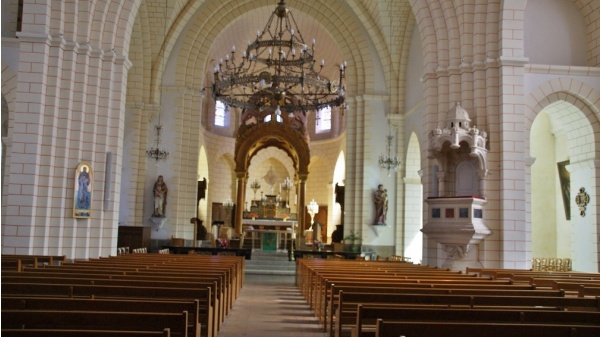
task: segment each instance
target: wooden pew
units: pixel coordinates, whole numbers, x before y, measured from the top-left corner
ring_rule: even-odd
[[[461,289],[484,290],[491,291],[496,290],[505,291],[520,291],[533,290],[536,288],[531,285],[519,285],[499,284],[492,281],[491,282],[463,283],[459,280],[452,282],[448,282],[428,279],[424,277],[418,280],[363,278],[351,279],[353,278],[347,278],[327,279],[324,280],[324,285],[320,287],[320,292],[316,295],[316,299],[313,306],[315,313],[322,323],[322,317],[324,316],[337,293],[332,291],[333,285],[340,287],[356,288],[358,292],[364,292],[373,287],[388,287],[402,289],[405,293],[409,292],[408,289],[423,289],[412,291],[414,293],[426,293],[428,289],[437,289],[430,293],[449,292],[453,289]]]
[[[376,337],[396,337],[400,336],[411,337],[429,337],[433,336],[440,337],[472,336],[483,337],[550,337],[596,337],[600,335],[600,327],[596,326],[576,326],[548,324],[474,323],[436,322],[387,322],[381,319],[377,321],[376,332]]]
[[[2,283],[25,283],[48,284],[92,285],[111,285],[118,286],[151,287],[186,288],[216,288],[215,282],[182,282],[178,279],[165,281],[161,279],[140,280],[135,278],[103,279],[98,276],[94,277],[78,278],[53,277],[39,276],[39,273],[33,277],[30,273],[19,273],[20,276],[10,276],[2,275]],[[211,325],[217,324],[213,318],[214,313],[209,312],[204,310],[200,310],[199,304],[197,309],[193,310],[195,323],[198,327],[193,327],[199,329],[199,322],[203,324],[208,331],[212,331]],[[203,305],[203,308],[209,306]]]
[[[400,283],[424,283],[433,284],[460,283],[479,284],[483,283],[487,284],[491,283],[498,284],[510,284],[510,282],[501,280],[499,281],[477,278],[469,276],[450,274],[443,272],[434,273],[430,272],[420,273],[421,272],[406,271],[404,272],[398,271],[382,274],[376,274],[372,272],[366,271],[362,273],[358,272],[343,273],[333,272],[322,272],[316,273],[306,294],[310,305],[314,304],[317,296],[321,296],[327,281],[354,281],[362,279],[366,282],[375,282],[389,280]]]
[[[182,267],[186,265],[196,268],[209,267],[204,270],[211,270],[208,268],[215,268],[214,271],[220,270],[223,271],[231,272],[233,288],[236,293],[236,299],[237,297],[237,293],[242,286],[244,281],[245,259],[242,257],[216,256],[183,256],[179,255],[173,256],[157,256],[154,254],[149,254],[145,257],[131,254],[123,257],[116,257],[102,258],[99,260],[107,260],[112,261],[117,260],[120,262],[130,261],[136,263],[144,262],[146,260],[159,261],[166,266],[173,266]]]
[[[187,325],[188,319],[187,312],[177,313],[168,313],[112,312],[90,311],[34,310],[13,310],[1,309],[2,324],[2,328],[13,329],[69,329],[102,330],[109,326],[114,330],[127,331],[137,331],[145,329],[152,331],[159,331],[169,327],[171,336],[178,336],[187,337]]]
[[[469,287],[475,290],[466,302],[446,303],[404,303],[405,306],[463,306],[469,310],[494,307],[503,310],[518,308],[522,310],[539,310],[560,312],[566,308],[570,310],[595,311],[600,310],[600,299],[586,296],[587,302],[570,302],[577,297],[565,297],[565,291],[555,287],[553,289],[558,292],[544,293],[553,287],[544,287],[539,290],[537,285],[522,281],[516,282],[509,278],[497,278],[502,272],[495,270],[493,276],[470,273],[461,276],[448,271],[424,266],[418,266],[402,263],[389,268],[384,264],[360,261],[308,260],[299,259],[297,263],[297,276],[296,281],[302,293],[313,308],[319,320],[323,322],[326,329],[333,329],[333,318],[342,323],[344,319],[343,312],[333,310],[344,306],[332,304],[330,309],[323,303],[334,303],[335,290],[330,292],[328,287],[333,287],[339,283],[347,286],[346,291],[351,291],[350,282],[362,283],[363,289],[377,287],[377,291],[373,292],[365,291],[365,303],[381,302],[388,306],[396,305],[389,297],[393,297],[385,287],[406,288],[419,288],[416,293],[429,292],[421,286],[432,288],[439,283],[448,289],[461,282],[466,284],[456,288],[462,289],[450,295],[468,294]],[[579,280],[586,278],[577,273],[570,273],[569,280]],[[347,307],[349,312],[361,302],[351,302]],[[544,279],[552,277],[547,274],[534,274]],[[492,290],[502,287],[508,292]],[[328,331],[331,336],[338,330],[337,329]],[[490,291],[492,295],[486,296],[485,291]],[[439,293],[438,289],[428,293]],[[350,315],[347,321],[354,321]],[[516,274],[524,270],[514,270]],[[383,296],[377,301],[377,296]]]
[[[149,287],[121,286],[99,285],[46,284],[30,283],[6,283],[2,282],[2,296],[12,295],[13,296],[38,296],[72,298],[109,299],[126,299],[139,300],[143,299],[166,300],[189,300],[198,301],[199,307],[199,320],[201,324],[206,330],[206,336],[211,337],[217,336],[214,326],[214,311],[209,300],[211,297],[210,288],[195,289],[189,288],[171,288]],[[206,316],[201,314],[206,312]]]
[[[103,268],[94,268],[90,266],[85,266],[78,268],[67,264],[62,268],[45,268],[42,270],[58,273],[64,273],[66,278],[70,278],[75,274],[82,275],[91,274],[95,277],[102,278],[109,274],[111,278],[122,278],[126,280],[132,275],[144,275],[158,280],[174,275],[194,277],[201,281],[204,279],[209,280],[213,280],[217,277],[216,283],[222,285],[224,281],[217,276],[205,275],[201,272],[192,272],[188,273],[184,271],[174,272],[176,271],[166,271],[159,269],[133,268],[120,268],[116,266],[109,269],[107,265]],[[223,286],[215,286],[214,281],[212,285],[205,285],[211,288],[210,306],[213,312],[209,315],[213,321],[208,329],[212,331],[212,325],[217,331],[224,320],[226,312],[224,306],[228,301],[225,295]],[[165,280],[164,286],[170,287],[168,280]],[[79,283],[77,282],[71,282],[65,281],[69,283]],[[112,276],[113,272],[116,275]]]
[[[78,311],[143,312],[180,313],[184,311],[188,312],[188,336],[201,337],[201,322],[199,318],[199,300],[189,301],[182,300],[178,301],[137,299],[133,300],[127,299],[97,299],[75,298],[47,297],[15,296],[10,296],[2,295],[2,303],[4,308],[10,308],[16,310],[43,310]]]
[[[579,297],[592,296],[600,296],[600,287],[594,287],[581,285],[579,291],[578,290],[578,295]]]
[[[495,279],[518,279],[518,277],[543,277],[560,278],[569,277],[573,278],[590,277],[598,277],[599,273],[590,273],[571,271],[566,272],[552,271],[537,271],[522,269],[512,269],[490,268],[473,268],[469,267],[465,269],[467,274],[475,274],[481,276],[491,277]]]
[[[239,257],[199,256],[180,256],[152,254],[129,255],[65,263],[60,269],[50,265],[40,269],[30,268],[25,268],[28,273],[27,278],[35,277],[42,278],[51,275],[56,279],[49,283],[61,282],[60,278],[70,279],[61,283],[89,283],[98,286],[102,285],[111,286],[121,285],[132,286],[138,285],[144,288],[169,287],[187,289],[191,287],[197,287],[202,282],[211,280],[218,283],[217,287],[209,286],[214,290],[211,299],[216,298],[212,303],[213,319],[206,322],[208,336],[215,336],[220,324],[231,307],[242,285],[245,260]],[[109,291],[105,293],[81,294],[81,287],[77,285],[77,289],[72,288],[70,296],[115,296],[115,291]],[[27,283],[43,283],[48,281],[34,278]],[[9,280],[3,272],[3,284],[6,280],[14,283],[15,279]],[[125,296],[119,293],[124,287],[118,286],[117,296]],[[64,289],[58,291],[59,296],[65,296]],[[212,335],[208,332],[212,326]],[[69,286],[63,284],[59,286]]]
[[[149,264],[142,263],[149,258],[139,258],[134,261],[118,261],[120,258],[112,260],[106,259],[79,262],[72,264],[67,264],[63,266],[65,268],[44,268],[66,272],[69,270],[79,272],[81,271],[90,272],[94,271],[99,274],[121,272],[124,274],[144,274],[159,277],[159,272],[166,276],[175,274],[202,277],[211,275],[218,278],[219,289],[212,293],[218,298],[219,304],[215,306],[219,313],[218,317],[221,323],[233,302],[232,296],[233,296],[231,284],[230,268],[214,264],[202,266],[189,264],[176,266],[169,258],[169,264],[157,264],[155,257],[160,257],[165,255],[155,254]],[[149,254],[139,254],[135,257],[145,257]],[[239,262],[244,259],[238,258]]]
[[[194,264],[190,264],[185,267],[174,267],[172,263],[167,267],[163,266],[164,261],[158,261],[147,254],[141,254],[137,257],[145,256],[141,259],[135,259],[141,262],[128,264],[118,263],[113,263],[107,259],[102,260],[93,260],[93,263],[86,262],[84,263],[80,262],[64,265],[63,268],[44,268],[44,272],[50,270],[57,273],[95,274],[99,277],[106,274],[115,275],[110,277],[115,278],[121,273],[123,278],[126,275],[144,275],[153,277],[158,279],[172,277],[173,275],[203,278],[217,277],[220,287],[212,293],[217,297],[213,305],[216,311],[215,317],[217,330],[223,321],[226,313],[232,305],[232,300],[224,289],[233,287],[226,287],[226,283],[223,279],[222,273],[219,269],[228,270],[220,265],[213,266],[223,260],[230,261],[239,265],[243,258],[194,258],[192,259],[182,256],[187,260],[195,262],[200,261],[209,261],[211,265],[201,266]],[[161,257],[157,253],[154,257]],[[208,272],[203,268],[210,268]],[[228,303],[230,307],[224,307]]]
[[[396,321],[417,321],[421,322],[428,321],[434,322],[439,321],[466,322],[520,323],[586,325],[600,325],[600,312],[553,311],[528,310],[484,309],[475,310],[469,309],[443,308],[430,308],[426,307],[416,308],[394,307],[387,306],[383,307],[364,305],[358,305],[356,323],[352,328],[352,337],[371,337],[375,335],[375,325],[378,318],[387,322]]]
[[[334,272],[317,272],[313,277],[310,284],[304,292],[304,295],[310,305],[314,307],[319,298],[317,297],[322,297],[326,287],[326,282],[351,281],[363,280],[363,282],[378,283],[387,281],[406,284],[410,283],[415,284],[419,283],[436,284],[446,284],[457,283],[478,285],[479,284],[488,284],[507,285],[512,283],[508,280],[493,280],[471,277],[473,276],[466,277],[459,275],[442,272],[433,273],[429,272],[422,273],[413,271],[397,271],[386,273],[367,271],[361,272],[346,272],[342,273]]]
[[[2,328],[0,332],[4,337],[38,337],[42,336],[47,337],[79,337],[83,336],[90,337],[165,337],[170,337],[170,329],[166,328],[161,331],[133,331],[111,330],[101,330],[65,329],[6,329]]]
[[[211,288],[211,294],[219,290],[215,280],[206,277],[206,281],[199,277],[195,279],[190,278],[165,277],[159,274],[148,276],[109,274],[104,273],[98,274],[76,273],[45,272],[39,269],[34,271],[29,271],[18,273],[2,273],[2,283],[20,283],[18,282],[33,283],[62,284],[115,285],[128,286],[150,286],[174,288]],[[218,299],[213,295],[211,299],[211,306],[216,307]]]
[[[337,300],[333,305],[328,315],[330,329],[330,336],[339,336],[344,326],[351,325],[356,322],[357,308],[359,304],[370,304],[382,306],[388,305],[397,306],[401,304],[408,306],[431,306],[474,309],[495,307],[494,308],[518,309],[522,310],[533,309],[577,310],[600,311],[600,298],[560,297],[530,296],[513,296],[469,295],[416,294],[364,293],[353,292],[347,293],[340,291]]]
[[[66,262],[66,256],[40,255],[17,255],[1,254],[1,260],[2,270],[11,270],[20,271],[26,266],[30,266],[36,268],[43,265],[59,265]]]
[[[355,292],[359,293],[396,294],[411,294],[434,295],[458,295],[481,296],[501,296],[512,297],[533,296],[556,297],[564,297],[564,291],[556,290],[532,290],[485,288],[474,288],[470,285],[458,284],[448,285],[444,288],[435,288],[431,287],[421,288],[417,288],[389,286],[374,286],[362,285],[358,286],[354,285],[339,285],[336,283],[331,286],[331,290],[326,303],[327,307],[323,309],[324,319],[329,312],[333,313],[336,309],[333,304],[338,301],[340,291],[346,294]],[[327,331],[327,321],[325,318],[324,327]]]

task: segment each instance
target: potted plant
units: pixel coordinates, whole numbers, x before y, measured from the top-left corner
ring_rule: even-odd
[[[359,233],[358,231],[350,231],[350,234],[345,237],[344,239],[344,243],[354,252],[359,252],[360,250],[362,238]]]

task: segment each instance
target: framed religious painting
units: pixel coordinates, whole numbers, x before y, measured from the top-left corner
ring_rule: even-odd
[[[567,160],[566,161],[558,162],[557,165],[559,181],[560,181],[561,191],[566,220],[571,220],[570,203],[570,173],[567,168],[571,161]]]
[[[86,162],[80,162],[75,171],[74,201],[73,212],[73,218],[91,218],[92,206],[93,176],[93,170],[90,164]]]

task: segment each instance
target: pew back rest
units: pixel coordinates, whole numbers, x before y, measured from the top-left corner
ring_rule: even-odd
[[[551,324],[520,324],[498,323],[467,323],[445,322],[387,322],[381,319],[377,321],[376,332],[376,337],[396,337],[400,336],[411,337],[429,337],[433,336],[440,337],[472,336],[483,337],[566,337],[596,337],[600,335],[600,327],[596,326],[569,326],[567,325],[559,326]]]

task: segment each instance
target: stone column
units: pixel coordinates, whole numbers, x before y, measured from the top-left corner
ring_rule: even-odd
[[[306,223],[305,215],[306,197],[306,183],[307,175],[299,175],[298,190],[298,207],[297,207],[299,230],[298,237],[302,237],[304,230],[307,228]]]
[[[446,172],[444,171],[437,173],[438,183],[438,196],[442,197],[446,196],[446,191],[445,180]]]
[[[236,203],[237,205],[235,215],[234,228],[236,229],[237,233],[242,234],[242,221],[243,217],[245,193],[247,177],[247,172],[236,172],[237,180],[237,194]]]

